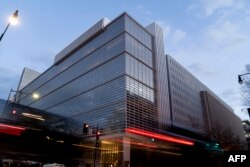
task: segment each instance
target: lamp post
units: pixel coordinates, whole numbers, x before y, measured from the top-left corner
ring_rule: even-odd
[[[18,11],[17,9],[11,17],[10,16],[9,22],[6,27],[4,31],[1,35],[0,38],[0,43],[3,37],[10,25],[16,25],[18,22],[18,18],[17,20],[18,16]]]
[[[16,107],[17,100],[20,94],[21,95],[22,94],[31,95],[32,98],[36,100],[39,99],[40,95],[37,93],[28,93],[21,91],[16,91],[12,89],[11,88],[11,92],[12,92],[16,93],[14,99],[14,101],[13,112],[17,112],[15,110],[15,105]]]
[[[238,75],[238,83],[241,84],[243,83],[242,76],[247,75],[249,75],[250,73],[246,73],[244,74]]]
[[[9,95],[8,94],[8,99],[6,101],[3,111],[1,115],[1,122],[3,118],[3,115],[6,111],[7,107],[9,103],[9,99],[10,99],[12,93],[16,93],[14,98],[13,105],[14,103],[13,108],[13,112],[15,112],[15,108],[17,101],[17,99],[20,93],[21,94],[31,95],[34,100],[35,98],[35,100],[40,98],[40,95],[37,93],[27,93],[22,91],[16,90],[11,89]]]
[[[18,91],[11,89],[10,92],[10,94],[12,93],[16,93],[14,101],[15,104],[17,101],[17,99],[20,93],[21,94],[31,95],[33,99],[39,99],[40,95],[39,94],[34,92],[35,93],[27,93],[22,91]],[[10,99],[10,95],[9,96]]]

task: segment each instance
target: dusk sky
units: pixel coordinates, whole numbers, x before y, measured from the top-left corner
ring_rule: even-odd
[[[249,119],[247,112],[241,109],[250,106],[243,106],[241,93],[237,78],[238,74],[245,74],[245,66],[250,63],[250,0],[137,0],[48,0],[0,0],[0,33],[2,33],[8,23],[8,17],[13,14],[15,10],[19,10],[19,24],[16,26],[10,26],[5,35],[0,43],[0,98],[6,99],[11,88],[16,89],[21,74],[24,67],[28,67],[40,72],[44,71],[52,65],[55,55],[100,19],[106,17],[111,20],[115,18],[122,13],[126,12],[133,17],[140,23],[145,26],[155,21],[161,25],[164,31],[165,52],[174,58],[230,106],[233,108],[235,113],[242,119]]]

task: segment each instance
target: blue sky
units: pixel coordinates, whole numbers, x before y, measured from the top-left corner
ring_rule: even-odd
[[[104,17],[106,17],[112,20],[123,12],[127,12],[139,22],[145,26],[154,21],[158,22],[163,28],[164,32],[165,48],[165,52],[173,57],[185,67],[234,109],[235,113],[242,119],[249,119],[247,113],[240,110],[248,106],[243,106],[241,102],[240,86],[237,82],[237,75],[244,73],[245,66],[250,63],[249,46],[250,48],[250,2],[246,0],[170,0],[166,1],[158,0],[87,0],[0,0],[0,32],[3,32],[8,22],[8,18],[16,9],[19,10],[20,22],[18,26],[11,26],[0,43],[0,98],[6,99],[11,88],[16,88],[19,78],[24,67],[29,67],[40,72],[42,72],[52,65],[54,56],[97,21]]]

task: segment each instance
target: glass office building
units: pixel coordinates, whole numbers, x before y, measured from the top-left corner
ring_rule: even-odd
[[[186,98],[193,92],[194,98],[184,111],[177,98],[177,93],[185,93],[185,85],[176,85],[175,81],[179,82],[182,75],[176,77],[174,81],[170,82],[174,75],[169,68],[176,69],[174,60],[166,59],[164,48],[162,28],[157,24],[153,23],[146,27],[142,26],[126,13],[124,13],[112,21],[103,18],[68,46],[55,56],[54,64],[47,70],[25,85],[21,83],[23,88],[19,91],[29,93],[27,94],[18,93],[17,103],[42,111],[53,114],[53,118],[44,120],[42,124],[51,129],[82,138],[82,142],[74,145],[83,149],[82,163],[86,166],[117,166],[121,165],[140,166],[147,165],[155,166],[154,161],[160,160],[167,161],[170,156],[182,156],[183,145],[193,147],[195,139],[185,136],[181,136],[170,132],[173,127],[178,127],[203,135],[207,133],[205,126],[204,112],[201,107],[199,94],[201,90],[193,91],[196,87],[187,92]],[[101,132],[99,145],[97,150],[95,144],[97,140],[94,135],[97,131]],[[36,101],[28,95],[35,92],[41,96]],[[83,124],[89,124],[89,132],[84,135],[83,130]],[[184,92],[176,91],[180,87]]]
[[[98,129],[101,133],[101,139],[112,137],[116,135],[124,136],[126,129],[133,128],[150,131],[154,131],[158,129],[158,125],[157,98],[161,93],[157,94],[156,81],[155,57],[154,36],[146,29],[125,13],[110,22],[106,19],[102,19],[57,55],[56,55],[54,63],[50,68],[24,87],[21,91],[29,93],[36,92],[40,94],[40,99],[34,100],[31,96],[24,94],[20,94],[17,101],[23,105],[45,111],[59,116],[55,118],[42,122],[52,129],[64,129],[65,133],[82,137],[91,138],[92,134]],[[111,147],[116,151],[101,154],[102,164],[111,162],[105,162],[108,158],[103,157],[117,157],[114,162],[119,160],[128,161],[130,152],[127,144],[113,144]],[[89,134],[84,135],[82,129],[85,122],[89,125]],[[128,153],[121,155],[123,148],[128,148]],[[92,157],[92,152],[87,151],[85,157]],[[60,119],[61,116],[69,118],[71,123],[67,122],[67,119]],[[91,164],[91,158],[87,158],[86,163]],[[119,143],[121,137],[117,139]],[[104,143],[101,147],[106,147]],[[164,56],[163,52],[159,55]]]
[[[180,129],[188,131],[200,136],[204,136],[210,140],[215,141],[221,144],[223,150],[246,150],[246,142],[244,138],[243,127],[242,127],[240,118],[236,116],[232,108],[223,101],[208,88],[172,57],[168,55],[166,55],[168,70],[168,78],[170,90],[169,94],[170,98],[170,102],[172,125],[172,129]],[[190,136],[191,134],[187,135]]]
[[[98,126],[106,134],[115,131],[122,131],[127,127],[135,127],[143,129],[153,129],[157,128],[157,117],[154,72],[152,35],[130,17],[126,13],[109,23],[103,19],[91,28],[84,37],[78,46],[63,56],[59,54],[56,56],[54,65],[21,90],[29,93],[36,92],[40,94],[40,99],[35,101],[29,95],[20,95],[19,100],[20,104],[46,111],[55,114],[61,115],[75,120],[75,124],[71,126],[72,133],[78,134],[82,134],[82,127],[83,123],[87,123],[92,127]],[[61,120],[54,120],[50,125],[57,124]]]
[[[200,92],[203,91],[211,91],[203,84],[188,71],[179,63],[175,59],[168,55],[166,55],[166,60],[167,60],[169,76],[170,96],[171,110],[174,112],[171,112],[172,120],[173,127],[185,129],[196,133],[202,135],[207,135],[206,115],[202,107]]]

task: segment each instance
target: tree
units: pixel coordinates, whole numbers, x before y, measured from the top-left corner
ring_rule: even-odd
[[[218,123],[214,122],[210,133],[211,139],[219,143],[220,143],[221,148],[226,151],[236,151],[245,150],[246,148],[246,142],[240,140],[239,136],[233,133],[232,129],[228,127],[224,127]]]
[[[248,75],[246,75],[242,76],[243,83],[240,89],[241,90],[242,100],[243,105],[248,106],[250,107],[250,74]],[[247,64],[245,67],[246,73],[250,73],[250,64]]]

